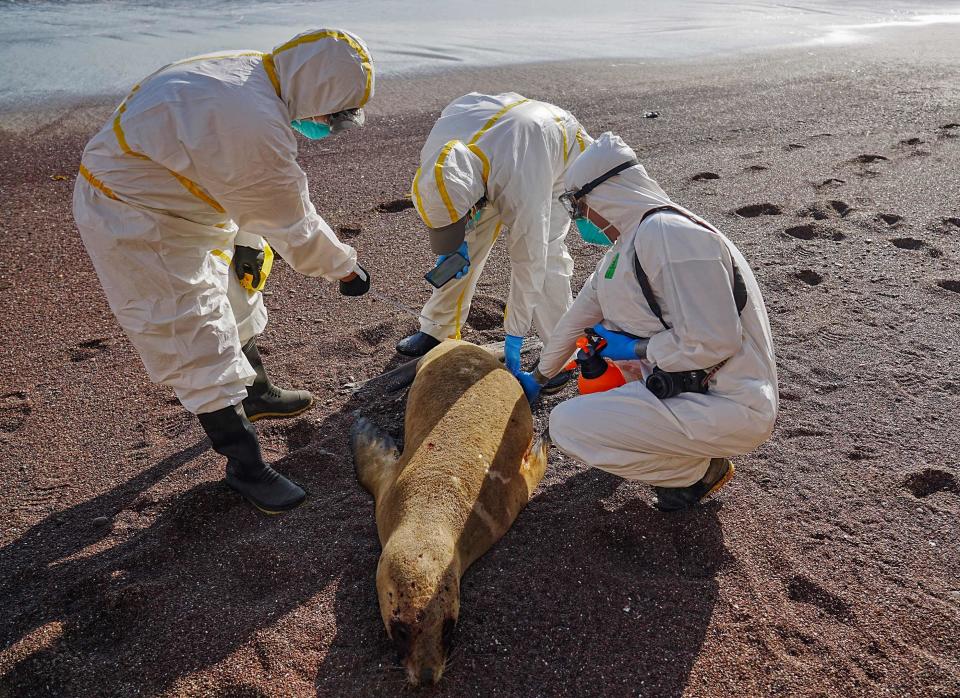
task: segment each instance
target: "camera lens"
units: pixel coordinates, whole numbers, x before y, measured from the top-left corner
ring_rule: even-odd
[[[674,396],[678,393],[677,386],[671,375],[662,371],[656,370],[646,379],[646,386],[655,397],[662,400]]]

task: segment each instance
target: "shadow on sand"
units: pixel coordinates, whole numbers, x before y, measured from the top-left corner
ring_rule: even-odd
[[[354,412],[360,409],[400,437],[404,395],[400,392],[373,400],[358,394],[320,423],[302,419],[260,425],[265,442],[286,438],[290,453],[274,464],[310,490],[308,502],[290,515],[264,518],[218,482],[205,482],[160,505],[140,494],[206,452],[206,441],[181,450],[98,497],[46,518],[0,551],[0,649],[22,648],[43,625],[60,624],[55,637],[1,668],[0,696],[157,694],[239,652],[261,679],[247,684],[243,668],[224,667],[222,681],[200,685],[204,695],[260,695],[264,676],[282,674],[286,659],[307,652],[323,658],[317,670],[299,670],[320,696],[379,695],[405,686],[379,616],[374,579],[379,552],[372,499],[356,482],[348,436]],[[584,471],[539,491],[504,538],[466,573],[462,587],[462,609],[453,659],[435,695],[474,695],[495,676],[508,694],[592,693],[680,695],[703,640],[717,595],[716,573],[728,559],[714,505],[678,515],[661,515],[644,502],[643,489],[596,471]],[[106,511],[139,513],[145,501],[159,512],[141,511],[149,524],[103,549],[114,534],[109,526],[98,527],[90,520]],[[336,617],[321,627],[301,627],[291,616],[330,602]]]
[[[681,695],[704,639],[718,594],[717,572],[731,559],[724,545],[715,502],[692,512],[666,515],[646,504],[644,489],[598,471],[585,471],[539,492],[504,538],[466,572],[461,587],[461,612],[452,660],[439,686],[425,691],[431,695],[470,696],[488,694],[493,676],[506,695]],[[379,617],[375,587],[377,553],[368,559],[357,586],[339,587],[335,613],[342,622],[317,675],[317,696],[394,694],[405,689],[405,679]],[[626,502],[611,506],[608,501],[621,486],[628,488]],[[373,520],[373,503],[370,497],[367,514]]]

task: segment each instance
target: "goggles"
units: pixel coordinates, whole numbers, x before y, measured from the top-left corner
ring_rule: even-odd
[[[328,116],[332,132],[336,133],[363,126],[365,122],[365,111],[361,108],[339,111]]]
[[[571,219],[582,218],[584,214],[581,209],[581,200],[594,189],[604,182],[625,170],[639,164],[638,159],[633,159],[617,166],[610,170],[578,189],[565,192],[559,196],[559,200]]]

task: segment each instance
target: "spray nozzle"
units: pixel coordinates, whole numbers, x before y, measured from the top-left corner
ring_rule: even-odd
[[[584,328],[584,335],[577,339],[578,350],[575,361],[580,373],[578,384],[581,394],[585,394],[609,389],[623,385],[625,381],[622,373],[619,368],[599,354],[607,345],[607,341],[591,328]]]
[[[607,344],[606,340],[598,334],[591,328],[584,328],[584,336],[579,337],[576,344],[579,349],[577,359],[581,361],[581,352],[582,354],[582,360],[586,360],[590,358],[598,355]]]
[[[591,328],[584,328],[584,335],[578,338],[577,343],[578,351],[576,357],[576,361],[582,376],[593,377],[600,375],[606,370],[607,362],[599,353],[607,346],[607,341]]]

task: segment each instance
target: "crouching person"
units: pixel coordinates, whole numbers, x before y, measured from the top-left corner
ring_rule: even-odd
[[[528,397],[534,399],[544,383],[563,369],[587,327],[607,340],[601,354],[639,377],[614,389],[575,397],[556,406],[550,414],[550,435],[559,449],[588,465],[654,486],[660,510],[673,511],[695,506],[731,480],[734,470],[729,458],[749,452],[770,438],[778,411],[778,390],[773,341],[762,295],[747,261],[730,241],[709,224],[673,202],[638,162],[635,153],[618,137],[606,132],[582,154],[566,173],[563,202],[586,242],[610,247],[545,346],[536,371],[519,375]]]

